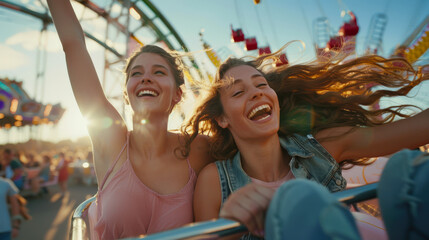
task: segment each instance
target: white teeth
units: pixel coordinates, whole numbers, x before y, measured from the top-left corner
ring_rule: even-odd
[[[156,91],[148,90],[143,90],[138,92],[137,96],[140,97],[144,95],[151,95],[156,97],[157,95],[158,97],[158,93],[154,92]]]
[[[269,117],[269,115],[267,115],[262,118],[258,120],[261,121]]]
[[[259,111],[263,109],[267,109],[268,112],[269,110],[270,112],[271,108],[268,104],[264,104],[264,105],[259,106],[255,108],[248,114],[248,118],[250,119]]]

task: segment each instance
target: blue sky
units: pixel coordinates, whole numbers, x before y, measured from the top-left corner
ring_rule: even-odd
[[[152,0],[154,4],[170,22],[185,42],[190,50],[196,52],[202,49],[198,33],[204,28],[204,38],[219,54],[223,58],[230,54],[241,55],[251,55],[255,52],[245,52],[241,43],[230,43],[230,25],[242,28],[246,36],[255,36],[260,46],[269,45],[273,51],[290,41],[301,39],[305,44],[304,52],[297,44],[287,49],[289,60],[296,62],[313,58],[314,54],[312,26],[316,18],[327,17],[334,34],[342,24],[341,10],[352,10],[357,17],[360,30],[357,39],[357,53],[362,55],[364,48],[370,22],[373,15],[377,13],[387,14],[388,20],[383,38],[383,56],[388,56],[395,47],[406,39],[414,29],[429,13],[429,1],[423,0],[268,0],[261,0],[260,5],[255,5],[252,0],[181,0]],[[0,6],[0,76],[23,81],[25,90],[32,96],[45,103],[61,103],[67,110],[63,118],[56,127],[43,127],[35,130],[42,139],[57,141],[64,139],[75,139],[86,134],[83,119],[78,110],[69,85],[63,54],[53,26],[49,26],[47,36],[46,67],[38,67],[45,72],[44,85],[36,82],[37,64],[37,49],[42,23],[34,18],[5,8]],[[0,130],[0,144],[8,142],[25,141],[28,135],[29,129],[13,130]],[[90,40],[86,40],[99,74],[102,75],[104,50]],[[102,36],[105,24],[102,19],[84,22],[84,28]],[[417,103],[422,103],[425,107],[429,106],[428,86],[426,83],[416,95]],[[45,10],[34,0],[9,0],[41,12]],[[106,91],[121,91],[120,80],[106,87]],[[213,72],[212,67],[207,59],[200,58],[199,62]],[[111,1],[93,0],[101,5]],[[91,12],[87,9],[84,13],[91,17]],[[82,14],[82,9],[77,9],[78,15]],[[116,73],[114,78],[121,78],[120,74]],[[119,37],[111,41],[121,41]],[[150,36],[144,39],[150,41]]]

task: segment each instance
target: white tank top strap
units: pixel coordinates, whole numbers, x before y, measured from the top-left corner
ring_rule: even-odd
[[[120,157],[127,146],[127,160],[128,158],[128,146],[130,133],[128,130],[127,135],[127,139],[120,152],[117,156],[115,160],[108,170],[100,186],[99,190],[102,190],[105,183],[107,179],[110,175],[114,168],[120,158]]]

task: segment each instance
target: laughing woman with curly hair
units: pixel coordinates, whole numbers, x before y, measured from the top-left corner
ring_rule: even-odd
[[[372,110],[368,107],[384,97],[404,96],[429,77],[402,59],[387,59],[377,56],[363,56],[343,64],[333,61],[325,63],[304,64],[272,68],[269,59],[276,56],[279,52],[272,55],[265,55],[249,61],[231,58],[221,65],[207,97],[197,109],[187,126],[188,144],[199,134],[207,134],[211,136],[211,152],[213,157],[220,160],[205,167],[198,178],[194,199],[195,220],[205,220],[219,216],[222,205],[221,216],[234,218],[243,222],[254,235],[244,236],[245,239],[263,235],[264,228],[263,213],[270,201],[275,189],[292,179],[308,179],[321,184],[331,192],[345,190],[346,182],[341,173],[341,168],[344,164],[361,165],[369,164],[368,158],[390,154],[405,148],[413,149],[429,143],[429,109],[412,116],[402,111],[413,107],[409,105],[393,106]],[[369,84],[376,84],[381,87],[373,92],[364,88]],[[346,229],[356,229],[352,227],[337,225],[340,232]],[[240,191],[236,194],[226,201],[233,191]],[[338,206],[339,212],[344,212],[340,206],[335,205],[333,213]],[[395,121],[397,116],[405,119]],[[394,62],[401,62],[400,67]],[[311,228],[311,220],[307,226]]]

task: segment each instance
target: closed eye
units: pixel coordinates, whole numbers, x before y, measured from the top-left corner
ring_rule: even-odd
[[[258,89],[260,87],[263,87],[269,85],[266,83],[261,83],[257,85]]]
[[[166,75],[165,72],[161,71],[162,70],[158,70],[153,73],[156,75]]]
[[[132,71],[131,76],[135,76],[141,74],[141,72],[135,71],[137,72],[133,72]]]
[[[245,91],[239,90],[241,91],[238,91],[234,92],[232,96],[235,97],[239,95]]]

